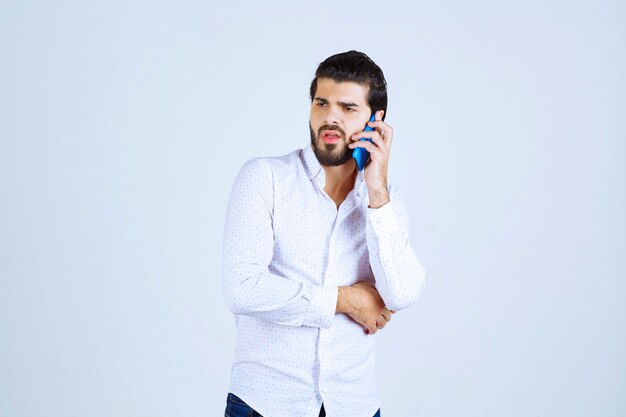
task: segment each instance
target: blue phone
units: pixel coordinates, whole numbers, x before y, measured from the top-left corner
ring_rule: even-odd
[[[353,157],[356,161],[359,171],[363,170],[369,158],[370,154],[366,149],[357,147],[353,151]],[[375,129],[366,124],[364,131],[374,131]],[[375,121],[375,114],[372,114],[371,118],[370,118],[369,122]],[[366,140],[372,143],[374,142],[369,138],[361,138],[358,140]]]

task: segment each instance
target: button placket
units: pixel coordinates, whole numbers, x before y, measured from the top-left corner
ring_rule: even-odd
[[[339,211],[334,209],[334,219],[330,234],[328,241],[328,256],[323,277],[323,285],[335,285],[332,281],[332,273],[335,267],[334,262],[334,258],[336,242],[336,236],[338,228]],[[329,358],[327,353],[330,348],[328,345],[329,332],[333,329],[320,329],[319,333],[318,346],[319,379],[318,382],[321,394],[325,395],[324,385],[325,381],[324,375],[327,363],[331,358]],[[332,364],[328,364],[329,369]]]

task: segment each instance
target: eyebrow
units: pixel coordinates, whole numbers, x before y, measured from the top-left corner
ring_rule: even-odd
[[[338,101],[337,103],[342,106],[349,107],[361,107],[357,104],[352,102],[346,102]],[[325,104],[329,103],[328,102],[328,100],[324,98],[317,97],[316,96],[314,100],[316,100]]]

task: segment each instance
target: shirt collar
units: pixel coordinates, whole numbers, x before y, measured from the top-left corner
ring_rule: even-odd
[[[323,175],[324,173],[322,167],[314,153],[313,149],[311,144],[307,144],[309,145],[305,146],[302,153],[304,162],[304,166],[308,176],[310,180],[311,179],[315,178],[321,171]]]

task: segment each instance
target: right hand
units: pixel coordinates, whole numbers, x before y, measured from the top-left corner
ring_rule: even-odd
[[[367,333],[371,335],[375,334],[378,330],[384,328],[387,323],[391,320],[392,315],[396,312],[388,309],[374,286],[367,282],[359,282],[350,286],[353,288],[350,301],[351,308],[347,314],[364,327]]]

